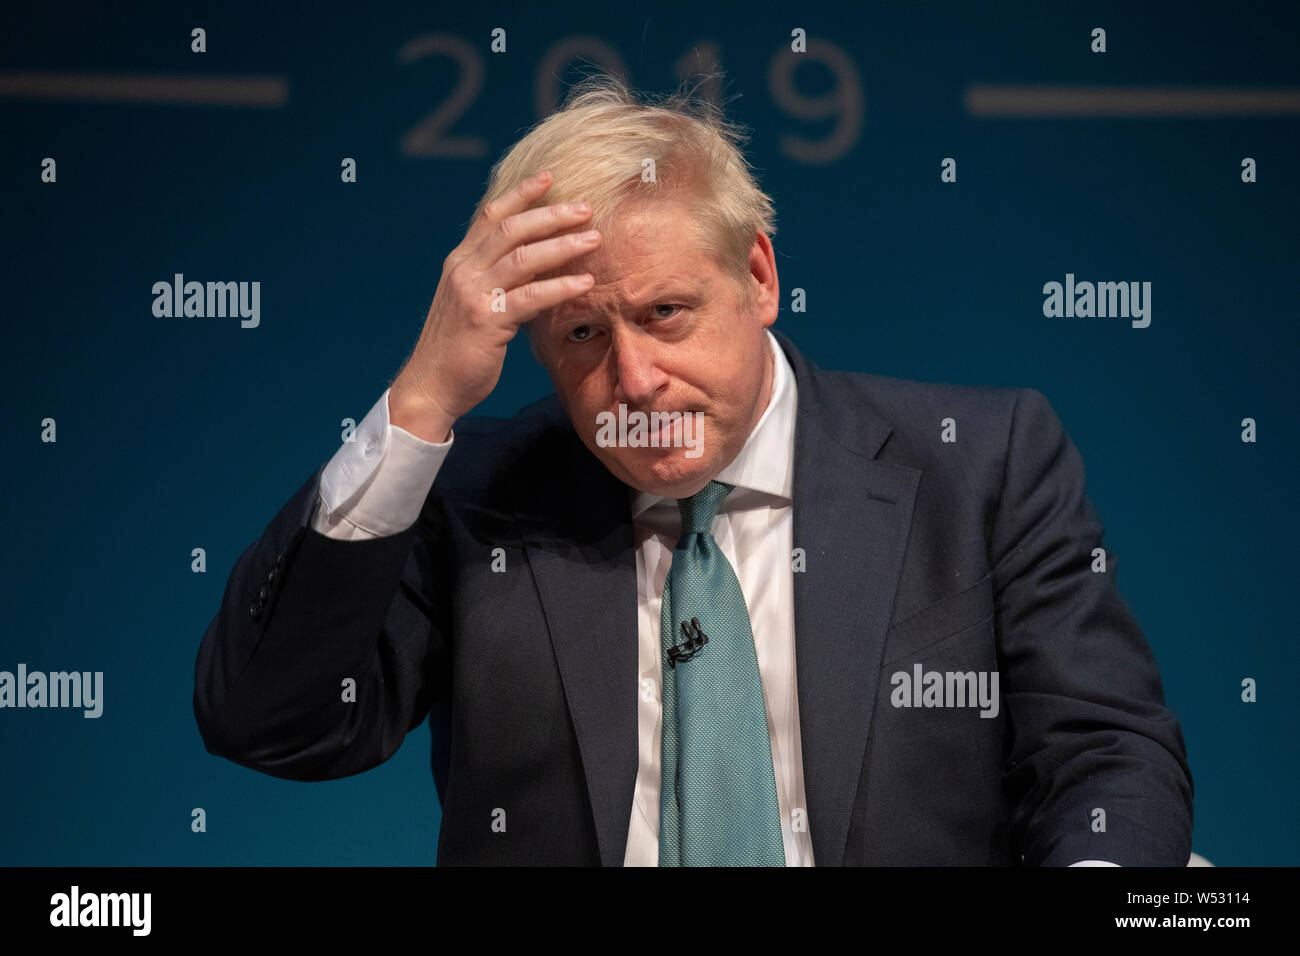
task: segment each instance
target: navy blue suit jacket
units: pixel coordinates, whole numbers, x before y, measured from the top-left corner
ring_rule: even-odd
[[[1116,589],[1114,554],[1103,573],[1091,570],[1103,530],[1085,493],[1083,461],[1047,401],[1038,391],[945,385],[820,370],[778,333],[798,382],[792,539],[806,563],[794,576],[795,645],[807,822],[817,864],[1067,864],[1092,857],[1126,865],[1185,865],[1191,848],[1192,784],[1180,728],[1164,703],[1157,668],[1141,630]],[[277,777],[314,781],[359,773],[386,760],[427,716],[431,725],[433,774],[443,809],[439,864],[622,864],[637,771],[637,594],[629,491],[583,446],[553,394],[506,420],[461,419],[452,448],[412,529],[364,542],[330,539],[311,528],[321,469],[312,474],[238,560],[198,653],[194,707],[208,751]],[[999,673],[1000,707],[991,719],[972,707],[900,707],[894,675],[919,665],[925,672]],[[357,684],[356,702],[343,702],[341,685],[350,676]],[[957,442],[941,441],[941,421],[955,421]],[[506,572],[491,570],[497,548],[505,550]]]

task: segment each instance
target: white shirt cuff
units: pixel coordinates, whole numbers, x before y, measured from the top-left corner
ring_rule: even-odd
[[[387,389],[325,467],[320,478],[320,504],[312,525],[322,535],[345,540],[388,536],[405,530],[415,523],[454,438],[454,431],[444,443],[430,443],[391,423]]]

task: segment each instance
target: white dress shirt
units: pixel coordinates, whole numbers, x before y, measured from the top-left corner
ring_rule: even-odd
[[[776,362],[770,401],[737,457],[714,477],[732,486],[712,524],[712,533],[737,575],[751,621],[764,696],[787,866],[813,866],[813,853],[807,822],[796,684],[792,555],[793,458],[796,387],[792,369],[774,337],[766,334]],[[658,862],[662,712],[661,602],[665,581],[682,525],[676,501],[633,490],[632,509],[637,556],[639,624],[638,678],[642,688],[638,705],[639,766],[624,865],[656,866]]]
[[[714,478],[734,486],[712,523],[712,533],[737,575],[750,616],[764,696],[787,866],[814,865],[804,786],[795,663],[792,554],[793,460],[797,391],[793,370],[773,335],[766,334],[776,365],[770,401],[737,457]],[[321,506],[314,519],[314,530],[333,538],[349,540],[397,534],[414,524],[454,439],[454,432],[442,443],[429,443],[390,423],[387,390],[321,473]],[[638,687],[628,690],[638,694],[638,769],[624,861],[627,866],[657,866],[660,783],[662,653],[660,615],[663,586],[681,528],[677,502],[628,488],[636,551],[638,607]],[[1081,864],[1110,865],[1095,860]]]

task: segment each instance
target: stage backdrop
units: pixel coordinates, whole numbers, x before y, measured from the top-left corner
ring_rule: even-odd
[[[99,717],[73,709],[0,709],[0,862],[8,864],[428,864],[434,860],[440,815],[429,766],[430,730],[421,724],[391,761],[356,778],[309,784],[275,780],[206,753],[191,712],[195,655],[237,557],[379,397],[416,340],[447,253],[459,242],[492,163],[591,68],[617,69],[638,89],[666,93],[688,74],[721,67],[727,115],[754,132],[748,153],[779,214],[774,242],[784,303],[777,324],[819,365],[915,379],[1042,390],[1081,451],[1123,594],[1146,633],[1185,735],[1195,782],[1195,850],[1217,864],[1295,864],[1300,858],[1297,812],[1296,423],[1297,106],[1299,13],[1295,4],[934,4],[887,4],[351,4],[22,3],[5,11],[0,85],[4,268],[4,616],[0,670],[103,672]],[[257,319],[156,317],[154,284],[187,280],[260,283]],[[1046,283],[1137,282],[1144,315],[1046,316]],[[483,414],[508,415],[551,389],[519,338]]]

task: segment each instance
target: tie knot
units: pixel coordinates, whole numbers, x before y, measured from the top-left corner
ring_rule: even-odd
[[[726,496],[733,490],[733,486],[715,480],[710,482],[696,494],[686,499],[677,499],[681,517],[681,535],[710,532],[712,522]]]

